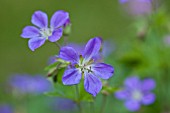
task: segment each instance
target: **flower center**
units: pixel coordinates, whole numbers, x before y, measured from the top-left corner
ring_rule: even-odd
[[[41,29],[40,34],[41,32],[41,36],[47,39],[48,39],[48,37],[52,35],[52,31],[54,31],[50,28],[44,28],[46,29]]]
[[[78,68],[80,69],[83,74],[85,71],[89,73],[92,72],[90,64],[92,63],[92,61],[86,62],[85,61],[82,57],[82,60],[81,58],[78,64],[77,67]]]
[[[132,97],[136,100],[140,101],[141,100],[143,95],[142,95],[141,91],[137,90],[134,90],[132,93]]]

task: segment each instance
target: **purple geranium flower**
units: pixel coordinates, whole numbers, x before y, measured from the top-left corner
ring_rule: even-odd
[[[21,93],[39,94],[49,91],[52,89],[52,85],[45,77],[38,75],[34,76],[26,75],[15,75],[10,78],[10,83],[11,87],[20,92]]]
[[[55,42],[60,39],[63,33],[63,28],[62,28],[69,19],[69,14],[67,12],[60,10],[56,12],[55,12],[52,17],[50,21],[50,27],[48,27],[48,19],[47,14],[41,11],[37,11],[32,15],[32,19],[31,22],[38,27],[30,26],[26,26],[23,30],[21,37],[26,38],[30,38],[28,44],[29,48],[33,51],[38,48],[44,44],[46,40],[49,40],[51,42]]]
[[[132,111],[136,111],[140,109],[141,104],[146,105],[152,104],[155,100],[155,95],[153,93],[149,92],[155,88],[155,81],[153,79],[147,78],[149,79],[145,79],[142,81],[141,82],[137,76],[133,76],[128,78],[127,78],[124,83],[124,88],[121,90],[116,92],[115,94],[116,98],[120,99],[121,100],[125,100],[125,105],[128,110]]]
[[[0,107],[0,113],[13,113],[12,107],[10,105],[6,104],[1,104]]]
[[[61,48],[59,55],[59,58],[70,62],[72,66],[68,66],[68,68],[64,73],[62,80],[64,85],[72,85],[77,84],[80,82],[81,78],[84,78],[84,82],[85,90],[94,96],[96,96],[102,88],[102,83],[100,79],[98,78],[107,79],[108,79],[113,75],[114,71],[113,67],[110,65],[103,63],[95,61],[94,56],[99,53],[101,46],[101,39],[97,37],[89,40],[84,49],[82,53],[83,54],[79,54],[74,48],[66,46]]]

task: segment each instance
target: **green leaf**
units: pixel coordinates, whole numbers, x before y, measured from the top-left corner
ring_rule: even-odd
[[[75,95],[75,91],[73,90],[75,90],[74,86],[68,86],[61,84],[56,83],[55,86],[55,88],[53,92],[44,93],[47,94],[45,95],[58,97],[67,98],[72,100],[76,100]]]
[[[50,71],[52,69],[57,67],[57,65],[61,62],[53,62],[55,63],[48,65],[49,66],[45,67],[45,71]]]
[[[55,88],[53,92],[49,92],[45,93],[45,95],[50,96],[60,97],[65,98],[71,99],[71,100],[80,102],[83,101],[89,102],[93,102],[93,96],[85,91],[84,88],[84,87],[83,83],[78,84],[79,94],[78,96],[76,93],[76,87],[75,85],[69,86],[57,83],[53,85],[55,86]]]

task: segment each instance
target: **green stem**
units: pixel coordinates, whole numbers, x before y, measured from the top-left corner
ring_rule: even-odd
[[[95,113],[94,104],[94,102],[90,102],[90,113]]]
[[[58,48],[59,50],[61,48],[60,44],[57,42],[55,42],[55,44]]]
[[[67,45],[68,40],[68,36],[64,36],[64,45]]]
[[[81,104],[79,100],[79,98],[80,98],[78,85],[76,85],[75,88],[76,92],[75,90],[77,100],[76,103],[78,107],[79,111],[79,113],[83,113],[82,110]]]
[[[100,109],[100,113],[104,113],[104,111],[106,104],[107,100],[107,96],[105,95],[103,95],[101,108]]]

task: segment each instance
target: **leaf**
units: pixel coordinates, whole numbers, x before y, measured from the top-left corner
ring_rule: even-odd
[[[75,100],[75,95],[74,90],[75,90],[74,86],[64,86],[66,85],[56,83],[55,86],[55,88],[53,92],[44,93],[46,94],[44,95],[51,96],[59,97],[71,99],[75,101],[76,99]]]
[[[71,100],[80,102],[84,101],[89,102],[93,102],[93,96],[85,91],[84,88],[84,87],[83,83],[78,84],[79,94],[78,96],[76,93],[76,85],[69,86],[57,83],[53,85],[55,86],[55,88],[53,92],[49,92],[45,93],[45,95],[50,96],[59,97],[71,99]]]
[[[53,62],[55,63],[48,65],[49,66],[45,67],[45,71],[50,71],[52,69],[57,67],[57,65],[61,62]]]

